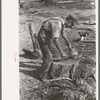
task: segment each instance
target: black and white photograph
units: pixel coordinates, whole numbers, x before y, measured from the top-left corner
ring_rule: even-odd
[[[18,70],[19,68],[19,100],[97,100],[97,80],[98,80],[96,76],[97,71],[96,49],[97,49],[96,45],[97,41],[96,16],[97,16],[96,9],[96,1],[98,0],[19,0],[18,3],[18,14],[19,18],[18,22],[19,24],[18,30],[19,28],[19,56],[18,54],[19,62],[18,60],[19,65]],[[15,52],[15,56],[17,55]]]

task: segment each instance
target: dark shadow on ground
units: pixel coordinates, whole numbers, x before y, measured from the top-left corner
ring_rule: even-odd
[[[20,72],[26,75],[33,77],[38,80],[41,81],[42,81],[40,77],[41,73],[39,70],[34,70],[36,71],[32,70],[34,71],[29,71],[20,69]]]
[[[41,66],[39,65],[29,65],[33,63],[31,62],[19,62],[19,66],[21,67],[28,68],[34,68],[38,70],[39,70]],[[27,64],[26,65],[26,63],[27,63]]]
[[[34,54],[33,56],[33,52],[25,49],[23,49],[24,53],[25,54],[20,54],[19,57],[22,57],[28,59],[37,59],[37,58]]]
[[[20,72],[25,74],[26,75],[33,77],[36,79],[40,80],[41,82],[40,75],[42,74],[43,70],[44,69],[37,65],[36,66],[34,65],[30,65],[23,63],[25,62],[21,62],[19,63],[20,67],[29,68],[34,68],[36,70],[30,70],[32,71],[29,70],[19,69]]]

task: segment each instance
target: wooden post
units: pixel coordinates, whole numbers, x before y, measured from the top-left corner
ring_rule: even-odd
[[[33,54],[34,56],[39,58],[42,57],[42,54],[40,49],[39,48],[38,41],[35,30],[34,25],[31,24],[33,23],[29,23],[29,32],[31,37],[33,49]]]
[[[32,25],[33,24],[29,23],[29,32],[31,37],[33,48],[33,52],[35,49],[35,39],[34,41],[33,37],[32,33],[33,35],[32,30]]]

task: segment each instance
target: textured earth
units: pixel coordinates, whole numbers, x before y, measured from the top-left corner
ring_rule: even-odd
[[[29,3],[24,3],[24,4],[23,8],[19,8],[19,64],[20,90],[19,88],[20,94],[20,100],[95,100],[95,86],[94,84],[90,85],[91,81],[87,81],[91,79],[84,79],[88,76],[92,74],[90,73],[94,74],[95,66],[95,43],[88,43],[84,44],[77,42],[77,40],[79,37],[79,36],[78,32],[82,31],[83,32],[88,32],[89,34],[88,40],[95,40],[95,26],[93,25],[89,25],[81,24],[87,21],[91,20],[95,21],[95,11],[94,6],[89,3],[85,2],[81,3],[68,3],[70,4],[64,3],[57,4],[54,6],[44,6],[43,3],[34,1]],[[85,72],[85,78],[81,79],[85,81],[84,86],[78,87],[76,86],[72,83],[67,80],[59,80],[47,83],[44,83],[39,80],[39,75],[42,73],[38,70],[41,69],[41,65],[42,61],[41,58],[34,58],[31,54],[33,50],[32,45],[32,43],[28,28],[28,23],[33,22],[35,26],[36,32],[37,34],[43,22],[43,21],[50,17],[61,16],[69,16],[67,15],[72,14],[76,16],[78,20],[79,24],[76,29],[73,29],[68,32],[66,32],[68,35],[69,40],[71,43],[73,48],[75,48],[77,50],[79,54],[82,54],[82,56],[81,60],[83,59],[83,61],[81,61],[80,62],[78,66],[86,67],[87,67],[87,70]],[[61,36],[60,43],[64,51],[67,53],[67,48]],[[77,62],[77,60],[63,60],[65,61],[61,61],[61,63],[72,64],[72,63],[76,64]],[[55,50],[54,49],[54,54],[56,57],[60,57],[59,52]],[[25,49],[31,55],[26,55],[23,49]],[[84,90],[85,89],[88,87],[87,91],[83,92],[85,91],[82,92],[82,88]],[[94,83],[94,80],[92,79],[92,83]]]

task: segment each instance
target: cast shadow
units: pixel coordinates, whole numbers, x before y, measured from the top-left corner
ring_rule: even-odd
[[[42,67],[38,65],[34,65],[24,64],[27,62],[23,63],[25,62],[19,62],[19,64],[20,68],[23,67],[23,68],[27,68],[27,71],[26,69],[19,69],[19,73],[20,72],[24,74],[35,78],[35,79],[39,79],[37,80],[42,81],[40,77],[41,73],[42,75],[43,69],[44,68],[40,68]],[[30,68],[33,68],[31,71]],[[29,67],[29,71],[28,69]],[[34,69],[34,70],[33,71],[33,69]]]
[[[33,52],[25,49],[23,49],[24,53],[25,54],[20,54],[19,57],[22,57],[28,59],[37,59],[37,58],[34,54],[33,56]]]

